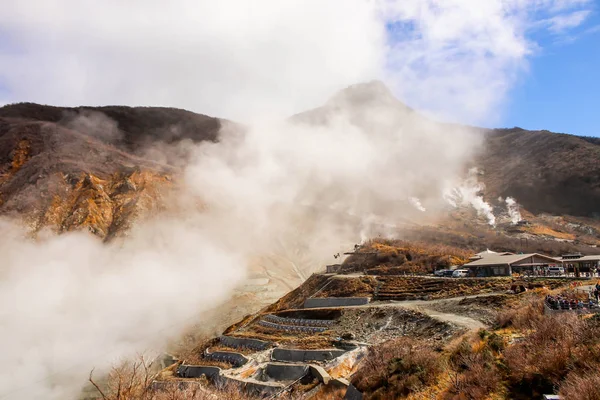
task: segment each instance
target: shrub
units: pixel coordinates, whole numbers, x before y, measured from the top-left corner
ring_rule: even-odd
[[[441,356],[433,350],[430,346],[421,344],[410,338],[399,338],[370,348],[368,354],[362,362],[352,381],[356,388],[365,394],[365,398],[376,399],[385,399],[402,397],[418,391],[436,381],[438,375],[442,370]]]
[[[521,330],[534,328],[538,323],[544,319],[544,309],[543,300],[539,299],[532,299],[524,304],[520,304],[518,308],[512,308],[498,314],[496,320],[497,327],[502,328],[512,327]]]
[[[544,317],[535,322],[535,331],[529,335],[521,342],[506,349],[504,354],[509,373],[509,381],[514,391],[533,397],[539,396],[544,393],[551,393],[565,377],[566,373],[575,361],[576,347],[581,344],[585,333],[584,322],[571,314],[564,314],[556,317]]]
[[[600,375],[598,372],[598,365],[596,368],[581,371],[577,373],[569,374],[565,381],[560,388],[559,393],[563,398],[571,400],[600,400]]]

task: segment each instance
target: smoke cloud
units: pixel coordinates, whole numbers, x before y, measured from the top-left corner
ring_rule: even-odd
[[[404,101],[434,117],[467,122],[482,121],[497,109],[532,47],[523,34],[532,22],[531,7],[542,8],[554,16],[586,5],[581,1],[556,10],[557,1],[437,1],[369,2],[361,0],[221,2],[179,0],[168,2],[108,0],[95,7],[76,0],[7,1],[3,6],[0,21],[9,40],[0,54],[0,78],[8,88],[8,101],[33,101],[63,105],[98,104],[167,105],[249,122],[244,132],[225,126],[220,143],[204,143],[184,150],[189,160],[181,179],[185,195],[201,199],[203,212],[181,204],[179,215],[159,216],[138,224],[125,241],[104,246],[82,232],[24,241],[25,233],[12,222],[2,221],[0,284],[0,341],[7,343],[0,371],[0,398],[73,399],[91,368],[165,340],[165,329],[223,302],[254,266],[295,285],[346,246],[378,233],[394,231],[396,219],[442,210],[444,189],[461,174],[478,147],[478,138],[464,127],[434,123],[398,102],[380,83],[360,85],[329,101],[322,110],[285,120],[272,117],[296,113],[322,104],[333,92],[354,83],[378,78],[386,82]],[[495,223],[473,182],[446,194],[447,201],[471,204]],[[169,149],[153,147],[144,154],[159,157]]]
[[[507,197],[505,200],[506,205],[508,214],[510,218],[512,224],[516,224],[523,219],[519,210],[519,206],[515,199],[511,197]]]
[[[478,215],[484,217],[491,226],[496,226],[496,218],[493,212],[493,207],[483,199],[483,192],[485,188],[484,184],[478,181],[479,171],[475,168],[470,169],[467,177],[460,185],[452,187],[446,188],[443,193],[443,197],[447,203],[456,208],[462,206],[471,206],[477,211]]]

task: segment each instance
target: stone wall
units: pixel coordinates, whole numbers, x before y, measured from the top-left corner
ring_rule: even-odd
[[[233,365],[234,367],[238,367],[242,366],[248,362],[248,359],[243,355],[239,353],[234,352],[220,351],[209,352],[209,351],[205,349],[204,356],[206,359],[229,363]]]
[[[246,348],[259,351],[265,350],[270,348],[274,346],[274,344],[270,342],[257,339],[245,338],[241,338],[223,335],[219,337],[220,342],[225,346],[235,348]]]
[[[262,326],[281,331],[289,332],[294,333],[316,333],[323,332],[328,329],[324,327],[296,326],[298,325],[285,325],[281,324],[273,323],[263,320],[262,320],[257,323]]]
[[[321,320],[315,319],[293,318],[289,318],[281,317],[274,315],[268,315],[264,317],[264,320],[274,323],[280,324],[295,325],[302,326],[325,327],[332,326],[335,322],[335,320]]]

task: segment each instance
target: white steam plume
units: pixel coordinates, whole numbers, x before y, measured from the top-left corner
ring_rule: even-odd
[[[522,220],[522,218],[521,214],[519,210],[519,206],[515,199],[511,197],[507,197],[505,200],[507,211],[511,220],[512,224],[517,224],[518,222]]]
[[[447,203],[456,208],[460,206],[472,206],[480,216],[484,217],[491,226],[496,226],[496,218],[493,212],[493,207],[483,199],[481,193],[485,188],[484,184],[478,181],[478,171],[476,168],[472,168],[469,172],[468,177],[458,186],[446,188],[443,192],[443,197]]]
[[[73,398],[93,366],[130,353],[164,337],[163,329],[220,302],[242,278],[252,256],[277,253],[295,261],[279,268],[301,268],[307,274],[341,246],[372,234],[374,221],[414,211],[396,207],[408,197],[418,197],[428,210],[435,209],[443,183],[458,174],[477,146],[461,128],[435,125],[417,118],[410,110],[402,110],[383,92],[384,102],[361,107],[346,113],[335,99],[324,123],[263,122],[250,126],[245,136],[225,131],[223,143],[204,143],[191,151],[197,156],[184,172],[187,189],[206,203],[205,214],[186,209],[179,218],[159,218],[138,226],[123,245],[101,245],[81,233],[48,238],[38,243],[24,241],[12,224],[2,223],[0,294],[4,306],[0,312],[0,340],[7,344],[0,370],[0,398]],[[317,106],[336,89],[371,78],[384,79],[411,104],[441,117],[457,116],[466,121],[480,121],[499,105],[531,46],[522,34],[532,21],[529,12],[534,5],[556,15],[566,9],[550,11],[557,1],[436,1],[370,2],[357,0],[225,1],[218,2],[179,0],[168,2],[106,0],[93,5],[76,0],[5,1],[2,5],[3,48],[0,54],[0,82],[7,88],[2,99],[71,105],[94,104],[169,105],[213,115],[248,120],[271,114],[282,115]],[[386,24],[405,34],[387,41]],[[373,221],[362,218],[375,214]]]
[[[424,208],[419,198],[415,197],[411,197],[410,196],[409,201],[414,207],[420,211],[425,212],[426,210],[425,206]]]

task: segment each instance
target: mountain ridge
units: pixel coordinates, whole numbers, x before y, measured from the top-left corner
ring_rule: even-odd
[[[110,106],[98,107],[58,107],[24,102],[0,107],[0,215],[26,216],[36,231],[46,225],[53,225],[59,232],[85,227],[106,240],[129,227],[129,217],[119,217],[122,228],[114,226],[109,216],[124,215],[140,215],[149,210],[137,205],[140,197],[157,199],[146,203],[151,210],[159,206],[162,190],[168,191],[180,170],[187,142],[218,141],[221,127],[229,121],[175,108]],[[517,128],[488,129],[470,127],[483,137],[483,150],[472,163],[482,170],[486,201],[494,202],[499,197],[514,197],[527,212],[537,214],[568,215],[578,217],[597,217],[600,196],[600,139]],[[351,86],[337,93],[324,106],[291,116],[292,121],[313,124],[326,123],[335,113],[359,110],[350,116],[356,124],[369,124],[374,116],[365,111],[373,103],[396,121],[403,124],[408,119],[427,119],[394,97],[383,83],[375,81]],[[107,218],[73,218],[72,214],[91,215],[95,212]],[[124,214],[117,211],[126,205],[135,210]],[[179,153],[161,152],[178,146]],[[73,201],[73,192],[80,193],[85,202],[77,197]],[[91,192],[89,182],[105,182],[94,186]],[[82,213],[77,204],[87,204]],[[109,207],[112,212],[102,212],[103,207]],[[49,214],[63,216],[47,218]]]

